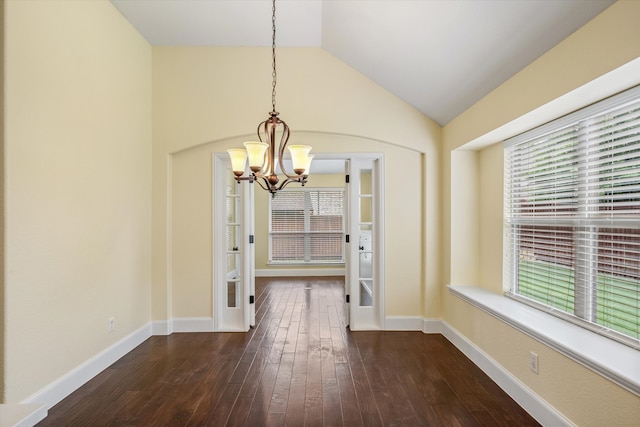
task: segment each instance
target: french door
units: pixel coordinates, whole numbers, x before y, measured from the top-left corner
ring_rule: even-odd
[[[346,213],[345,288],[345,311],[347,323],[352,330],[373,330],[384,329],[384,287],[383,250],[384,246],[383,225],[383,155],[362,153],[349,155],[316,155],[317,159],[341,159],[346,161],[348,183],[345,187],[346,198],[345,209]],[[214,277],[214,330],[219,331],[248,331],[255,322],[255,273],[253,192],[255,185],[245,182],[239,184],[234,180],[227,154],[215,153],[213,157],[213,181]]]
[[[351,330],[369,330],[384,329],[384,307],[383,252],[382,183],[382,156],[370,158],[358,156],[349,160],[347,164],[348,183],[347,187],[348,211],[348,240],[346,254],[345,300],[347,321]]]
[[[255,268],[253,199],[254,185],[248,182],[238,183],[234,180],[227,154],[213,154],[213,203],[214,257],[213,261],[214,327],[215,331],[248,331],[255,323]]]

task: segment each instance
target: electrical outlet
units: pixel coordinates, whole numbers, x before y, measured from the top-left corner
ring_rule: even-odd
[[[533,373],[538,374],[539,372],[539,363],[538,354],[537,354],[532,351],[530,353],[530,369]]]
[[[115,329],[115,318],[113,317],[109,317],[108,322],[108,330],[109,332],[113,332]]]

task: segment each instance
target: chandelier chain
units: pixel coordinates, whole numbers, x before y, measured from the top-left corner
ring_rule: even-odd
[[[276,22],[276,14],[275,16],[276,11],[275,0],[273,0],[272,5],[272,110],[275,114],[276,110],[276,84],[277,80],[276,63]]]

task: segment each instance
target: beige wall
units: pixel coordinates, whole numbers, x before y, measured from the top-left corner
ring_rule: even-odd
[[[386,307],[387,315],[422,317],[423,278],[425,274],[424,264],[422,215],[424,184],[420,181],[423,175],[422,156],[419,152],[385,143],[352,136],[300,131],[292,134],[313,146],[316,153],[350,153],[365,152],[384,153],[387,172],[385,214],[386,253],[385,274],[387,291],[386,296]],[[170,296],[171,318],[213,317],[212,286],[213,258],[213,242],[216,238],[212,229],[212,176],[211,163],[212,153],[224,153],[227,148],[240,145],[244,138],[236,137],[205,144],[170,155],[170,185],[169,191],[171,225],[170,230]],[[267,215],[266,192],[256,187],[256,217]],[[409,171],[405,174],[389,173],[407,164]],[[266,251],[266,241],[264,247],[257,246],[255,251]],[[414,183],[408,188],[405,184],[406,180]],[[403,209],[392,209],[391,206],[403,206]]]
[[[457,151],[451,153],[451,163],[455,170],[460,172],[451,175],[451,193],[455,195],[451,200],[451,220],[456,226],[451,228],[451,250],[453,255],[451,262],[458,268],[451,268],[451,283],[468,284],[477,283],[480,265],[479,266],[478,252],[480,245],[478,229],[480,224],[479,209],[479,181],[476,177],[478,170],[477,152],[469,151]]]
[[[251,137],[257,124],[265,119],[270,107],[270,50],[263,48],[221,48],[153,47],[154,134],[153,247],[153,319],[163,320],[179,317],[213,316],[212,293],[212,267],[211,192],[211,152],[221,152]],[[439,306],[438,206],[439,180],[438,168],[440,129],[436,124],[321,49],[307,48],[278,48],[278,109],[291,128],[293,139],[313,146],[314,153],[367,152],[384,152],[387,171],[386,233],[387,267],[387,315],[424,316],[437,317]],[[256,210],[256,216],[265,215],[266,211]],[[390,208],[405,205],[404,209]]]
[[[4,5],[5,64],[4,133],[5,212],[4,351],[4,401],[14,403],[23,400],[150,321],[151,111],[151,48],[108,1],[6,1]],[[108,319],[115,316],[116,331],[108,333]]]
[[[0,173],[0,225],[0,260],[0,305],[3,314],[5,309],[5,229],[4,225],[5,211],[5,199],[4,195],[5,181],[4,176],[5,128],[4,124],[5,118],[4,109],[5,62],[5,45],[4,41],[5,37],[4,30],[0,30],[0,101],[0,132],[0,163],[2,166],[2,173]],[[5,316],[0,314],[0,404],[5,401]],[[5,7],[4,2],[0,0],[0,20],[4,25]]]
[[[477,283],[484,288],[498,292],[502,292],[502,239],[497,237],[503,235],[503,148],[501,143],[497,143],[478,152],[472,152],[477,155],[478,168],[475,176],[477,177],[479,206],[478,211],[479,246],[478,251],[479,274]]]
[[[446,296],[445,301],[446,320],[461,333],[532,391],[547,402],[577,426],[635,426],[640,416],[640,397],[620,387],[589,369],[513,328],[505,323],[456,297]],[[539,355],[539,376],[530,372],[528,363],[530,350]]]
[[[502,140],[624,89],[640,83],[640,1],[620,1],[491,93],[443,128],[443,238],[442,242],[444,283],[475,285],[497,292],[502,292],[502,177],[503,171]],[[456,297],[444,291],[443,296],[444,320],[506,369],[525,385],[578,425],[634,425],[640,417],[640,398]],[[540,359],[540,375],[534,375],[528,371],[528,351],[538,352]]]

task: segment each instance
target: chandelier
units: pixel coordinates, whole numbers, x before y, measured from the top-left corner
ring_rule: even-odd
[[[243,144],[246,149],[236,148],[227,150],[230,156],[234,175],[237,182],[243,181],[256,182],[264,189],[273,194],[282,189],[291,182],[296,182],[304,186],[307,181],[309,168],[313,157],[310,153],[311,147],[306,145],[288,145],[290,134],[289,126],[277,116],[280,114],[276,111],[276,85],[277,81],[276,62],[276,49],[275,0],[273,0],[272,13],[272,110],[269,114],[269,118],[259,124],[257,130],[258,141],[248,141]],[[294,174],[290,173],[286,170],[283,159],[287,147],[290,154]],[[285,177],[281,182],[277,174],[277,167]],[[245,176],[245,170],[248,159],[250,173]],[[276,143],[279,139],[279,144],[276,152]]]

